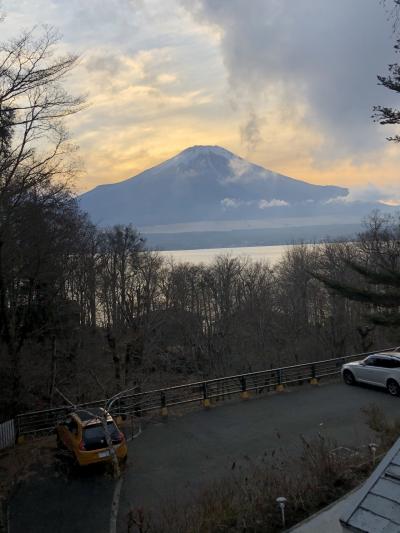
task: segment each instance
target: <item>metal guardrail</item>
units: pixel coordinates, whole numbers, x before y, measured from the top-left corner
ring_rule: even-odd
[[[15,427],[14,420],[12,419],[4,422],[0,424],[0,450],[14,445],[15,441]]]
[[[337,358],[242,374],[185,384],[159,389],[130,394],[122,395],[113,403],[112,414],[118,416],[134,415],[138,416],[153,411],[190,403],[209,401],[213,399],[223,399],[232,395],[253,391],[260,393],[282,385],[301,383],[309,380],[322,378],[340,373],[341,368],[344,363],[362,358],[379,352],[376,351],[350,355]],[[72,408],[65,405],[52,409],[22,413],[16,417],[16,427],[18,436],[50,433]],[[104,407],[108,404],[106,399],[77,405],[74,409],[90,410],[95,407]],[[378,351],[381,353],[391,351],[395,348],[390,348]]]

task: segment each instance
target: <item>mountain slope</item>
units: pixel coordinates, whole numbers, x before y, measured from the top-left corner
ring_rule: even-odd
[[[185,150],[173,158],[138,175],[119,183],[99,186],[80,197],[81,207],[89,213],[94,222],[103,225],[109,225],[119,223],[131,223],[138,227],[192,222],[229,220],[268,219],[278,217],[307,216],[339,212],[344,203],[334,201],[349,194],[347,189],[334,186],[321,186],[308,183],[275,173],[260,166],[252,164],[223,148],[215,146],[195,146]]]

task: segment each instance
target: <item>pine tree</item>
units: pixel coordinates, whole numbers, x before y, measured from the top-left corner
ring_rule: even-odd
[[[388,125],[400,124],[400,110],[385,106],[374,106],[373,110],[374,112],[373,117],[375,121],[383,125]],[[378,75],[379,84],[396,93],[400,93],[400,65],[397,63],[393,63],[388,66],[389,73],[385,76]],[[398,31],[400,20],[400,0],[393,0],[393,5],[388,9],[393,21],[393,32]],[[389,141],[400,142],[400,135],[395,135],[387,138]],[[400,39],[398,39],[394,47],[397,53],[400,49]],[[387,5],[389,4],[384,0],[383,3]]]
[[[369,321],[375,324],[385,326],[400,326],[400,215],[394,216],[375,213],[368,218],[366,230],[359,235],[358,241],[344,246],[339,260],[340,264],[333,269],[325,253],[319,267],[311,274],[326,286],[347,299],[360,302],[366,304],[366,314]]]

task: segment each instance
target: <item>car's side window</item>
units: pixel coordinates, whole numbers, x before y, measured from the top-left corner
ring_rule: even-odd
[[[369,366],[384,368],[387,368],[388,366],[388,359],[377,357],[369,357],[366,361],[366,365]]]
[[[376,358],[377,361],[374,366],[377,366],[385,368],[399,368],[400,366],[400,360],[393,359],[389,358]]]
[[[73,419],[71,420],[70,429],[71,433],[73,433],[75,435],[79,434],[78,433],[78,426],[77,422]]]
[[[374,362],[373,366],[383,368],[388,368],[389,366],[389,360],[384,358],[376,357],[378,358],[374,358]]]
[[[391,368],[391,363],[390,359],[386,359],[382,358],[379,362],[379,366],[385,368]]]
[[[388,362],[389,363],[388,366],[390,368],[400,368],[400,361],[399,361],[395,359],[389,359]]]
[[[70,432],[76,435],[78,434],[78,425],[76,421],[72,418],[68,418],[65,422],[65,426],[67,427]]]

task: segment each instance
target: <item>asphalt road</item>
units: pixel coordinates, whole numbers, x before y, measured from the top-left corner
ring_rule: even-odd
[[[363,387],[349,387],[339,383],[328,383],[317,387],[305,386],[278,394],[273,394],[244,401],[239,400],[219,405],[209,410],[199,410],[180,417],[171,415],[168,421],[150,424],[139,437],[130,443],[129,458],[120,500],[119,532],[126,531],[126,515],[130,508],[158,509],[169,500],[190,498],[203,486],[212,481],[230,475],[233,463],[239,465],[257,461],[267,452],[282,449],[286,453],[296,453],[300,448],[300,436],[311,438],[320,432],[335,439],[339,445],[352,446],[370,443],[372,436],[360,409],[374,403],[393,417],[400,415],[400,399],[392,397],[384,391]],[[15,493],[10,505],[10,533],[70,533],[91,531],[108,533],[110,509],[114,482],[100,470],[72,476],[38,467],[38,474],[21,483]]]

